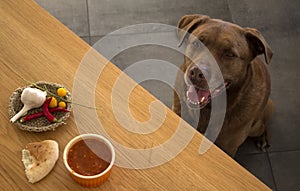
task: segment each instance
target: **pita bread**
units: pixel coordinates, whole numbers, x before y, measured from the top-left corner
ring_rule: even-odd
[[[22,150],[22,161],[24,165],[25,169],[25,173],[30,183],[34,183],[39,181],[45,177],[53,168],[58,158],[59,152],[59,150],[57,142],[52,140],[47,140],[40,142],[36,142],[27,144],[25,149]]]

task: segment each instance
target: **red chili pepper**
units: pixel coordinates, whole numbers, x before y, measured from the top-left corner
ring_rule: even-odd
[[[25,116],[20,119],[21,124],[22,123],[26,121],[27,121],[40,117],[44,115],[43,112],[40,112],[30,115]]]
[[[43,111],[36,113],[22,117],[20,120],[21,123],[34,119],[38,118],[44,115]],[[64,108],[58,107],[55,108],[50,108],[49,111],[50,113],[62,111],[63,112],[69,112],[71,111]]]
[[[50,108],[49,110],[51,113],[61,111],[66,112],[70,112],[70,110],[60,107],[55,107],[57,108]]]
[[[47,99],[46,100],[44,103],[42,107],[43,113],[47,119],[51,122],[55,122],[59,121],[54,117],[56,116],[53,116],[50,112],[48,106],[49,108],[49,104],[52,99],[52,97],[51,97]]]

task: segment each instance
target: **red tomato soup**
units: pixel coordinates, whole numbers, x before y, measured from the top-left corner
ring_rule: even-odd
[[[90,138],[91,139],[87,139],[81,140],[74,144],[70,149],[68,153],[67,160],[68,163],[71,169],[75,171],[77,173],[86,176],[90,176],[98,174],[102,172],[109,166],[111,159],[111,153],[109,149],[106,145],[106,144],[96,139]]]

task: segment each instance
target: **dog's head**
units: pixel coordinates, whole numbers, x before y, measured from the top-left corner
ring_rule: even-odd
[[[243,83],[247,75],[248,69],[254,58],[260,54],[264,54],[266,63],[269,64],[272,56],[272,52],[269,46],[266,42],[261,34],[256,29],[248,28],[243,28],[237,25],[217,19],[211,19],[210,17],[202,15],[186,15],[179,21],[177,34],[181,44],[186,41],[185,62],[182,68],[185,74],[187,103],[194,108],[203,108],[210,102],[211,98],[218,95],[226,89],[238,89]],[[222,79],[216,72],[216,66],[221,73]],[[209,55],[207,50],[211,53]]]

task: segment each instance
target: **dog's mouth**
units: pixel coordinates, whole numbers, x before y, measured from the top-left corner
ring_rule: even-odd
[[[227,89],[230,85],[230,82],[224,82],[226,83],[222,84],[213,90],[211,91],[208,89],[202,89],[197,87],[193,85],[189,85],[186,92],[187,102],[189,107],[196,109],[203,109],[209,102],[210,104],[211,99],[217,96],[222,92]]]

